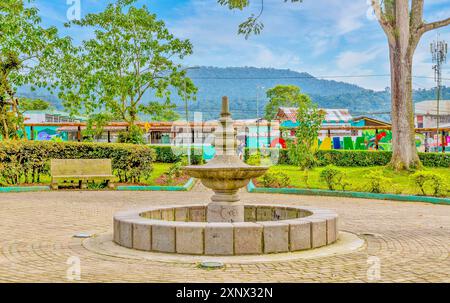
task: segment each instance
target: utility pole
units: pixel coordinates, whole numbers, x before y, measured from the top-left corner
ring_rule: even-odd
[[[188,102],[187,91],[186,82],[184,80],[184,93],[185,109],[186,129],[190,131],[190,132],[188,135],[189,142],[188,143],[188,148],[187,152],[188,158],[188,165],[191,165],[191,144],[193,140],[193,134],[189,124]],[[185,71],[195,69],[199,69],[199,67],[188,67],[183,70]]]
[[[260,129],[259,112],[259,88],[264,89],[264,87],[262,85],[261,87],[257,85],[256,90],[257,88],[256,95],[256,104],[257,116],[256,120],[257,128],[257,148],[259,151],[260,145]]]
[[[440,107],[439,109],[441,96],[442,76],[442,64],[446,62],[447,50],[448,47],[446,41],[439,41],[437,38],[432,44],[431,42],[430,48],[432,55],[432,59],[434,64],[433,69],[435,73],[435,81],[437,85],[436,91],[437,107],[436,111],[437,119],[436,125],[437,129],[437,151],[439,151],[439,145],[440,139],[439,141],[440,113]],[[442,152],[445,152],[444,145],[442,143]]]

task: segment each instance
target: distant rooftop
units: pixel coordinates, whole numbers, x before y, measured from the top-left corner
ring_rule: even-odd
[[[426,100],[428,101],[424,101],[415,103],[415,112],[416,114],[429,115],[437,115],[437,101],[435,100]],[[450,115],[450,100],[441,100],[439,103],[439,109],[440,115]]]
[[[50,109],[46,110],[29,110],[24,112],[24,115],[30,115],[34,114],[41,115],[49,115],[63,117],[70,118],[76,120],[84,121],[87,120],[87,117],[79,115],[75,115],[71,116],[70,113],[58,110],[53,109]]]
[[[319,109],[325,112],[325,121],[330,122],[350,122],[353,118],[348,109],[331,109],[321,108]],[[294,122],[297,120],[297,108],[293,107],[280,107],[278,111],[278,115],[281,113],[285,115],[288,119]]]

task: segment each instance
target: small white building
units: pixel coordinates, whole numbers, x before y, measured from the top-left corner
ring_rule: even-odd
[[[417,128],[435,128],[437,125],[437,100],[429,100],[415,103],[415,124]],[[441,100],[439,103],[439,121],[440,127],[444,127],[442,126],[450,123],[450,100]]]

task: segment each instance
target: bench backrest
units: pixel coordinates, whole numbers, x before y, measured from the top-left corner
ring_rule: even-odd
[[[112,175],[112,168],[111,159],[51,159],[51,176],[77,176],[100,175]]]

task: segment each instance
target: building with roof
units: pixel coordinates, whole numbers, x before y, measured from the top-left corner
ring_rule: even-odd
[[[351,126],[353,118],[348,109],[330,109],[320,108],[319,110],[323,111],[325,114],[324,120],[322,124],[323,127]],[[280,128],[290,129],[291,133],[287,136],[293,136],[295,132],[293,129],[298,126],[297,117],[297,108],[293,107],[280,107],[275,117],[275,119],[280,121]],[[334,130],[332,135],[339,136],[348,136],[352,135],[352,132],[348,130]],[[319,132],[319,137],[324,137],[328,135],[328,131],[323,130]]]
[[[83,122],[87,120],[87,118],[82,116],[73,116],[66,112],[50,109],[52,110],[33,110],[25,111],[23,114],[26,124],[62,123],[77,122]],[[48,141],[52,140],[69,141],[69,132],[59,130],[57,125],[41,125],[39,126],[26,126],[25,128],[27,133],[28,139],[31,139],[39,141]]]
[[[57,110],[30,110],[23,113],[26,122],[31,123],[50,123],[73,122],[82,122],[87,120],[87,118],[82,116],[73,116],[66,112]]]
[[[421,128],[435,128],[437,125],[437,100],[428,100],[424,101],[415,103],[415,123],[416,127]],[[441,127],[446,124],[450,124],[450,100],[441,100],[439,103],[439,123]]]

